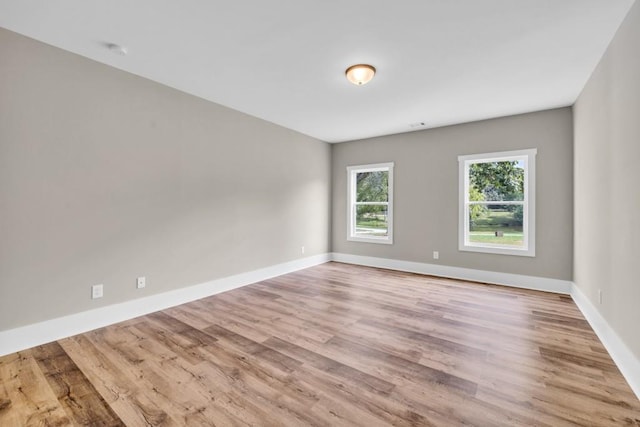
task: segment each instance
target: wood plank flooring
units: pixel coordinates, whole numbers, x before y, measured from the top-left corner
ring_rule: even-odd
[[[597,426],[640,425],[640,403],[571,299],[566,296],[341,264],[329,263],[0,358],[0,426],[48,425],[135,426],[433,426],[475,425],[480,426]]]

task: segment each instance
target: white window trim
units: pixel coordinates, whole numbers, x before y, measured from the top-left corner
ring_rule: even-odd
[[[393,174],[394,162],[382,163],[365,165],[347,166],[347,173],[347,240],[350,241],[383,244],[393,244]],[[374,172],[376,171],[388,171],[389,175],[388,180],[388,198],[387,207],[388,235],[383,237],[361,237],[355,235],[355,215],[356,183],[354,179],[356,173],[365,172]]]
[[[458,156],[459,166],[459,251],[465,251],[509,255],[535,257],[535,215],[536,177],[535,179],[537,149],[522,150]],[[481,244],[468,242],[467,234],[469,218],[467,201],[469,165],[473,163],[510,160],[508,158],[517,158],[525,160],[524,192],[523,215],[524,219],[523,224],[524,248],[511,248],[503,245]],[[500,204],[511,204],[507,202]]]

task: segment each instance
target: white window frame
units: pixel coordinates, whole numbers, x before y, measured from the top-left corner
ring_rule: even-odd
[[[535,190],[536,148],[523,150],[478,154],[458,156],[459,166],[459,251],[481,252],[485,253],[535,257]],[[478,163],[508,161],[524,161],[524,202],[499,202],[499,204],[523,204],[523,238],[524,244],[522,248],[515,248],[503,245],[484,243],[475,243],[469,242],[468,234],[469,226],[469,208],[471,204],[476,204],[484,202],[469,202],[469,168],[471,164]]]
[[[347,182],[348,186],[347,191],[347,210],[347,240],[351,241],[372,243],[385,244],[393,244],[393,174],[394,162],[382,163],[365,165],[347,166],[347,173],[348,177]],[[369,204],[387,205],[387,219],[388,229],[387,236],[383,236],[377,237],[373,236],[367,237],[357,236],[355,232],[356,230],[356,205]],[[356,202],[356,173],[373,172],[377,171],[388,171],[388,202]]]

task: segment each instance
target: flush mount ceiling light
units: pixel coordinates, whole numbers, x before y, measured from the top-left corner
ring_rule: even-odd
[[[350,67],[346,69],[345,74],[347,79],[352,83],[356,85],[363,85],[367,83],[374,77],[376,70],[373,66],[366,64],[357,64]]]

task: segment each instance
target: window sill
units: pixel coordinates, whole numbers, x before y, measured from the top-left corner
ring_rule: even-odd
[[[370,238],[362,237],[348,236],[347,239],[349,241],[360,242],[365,243],[386,244],[393,244],[393,239],[388,237],[382,238],[368,237]]]
[[[493,254],[507,255],[518,256],[535,257],[535,249],[515,249],[503,247],[484,246],[464,245],[459,246],[459,251],[473,252]]]

